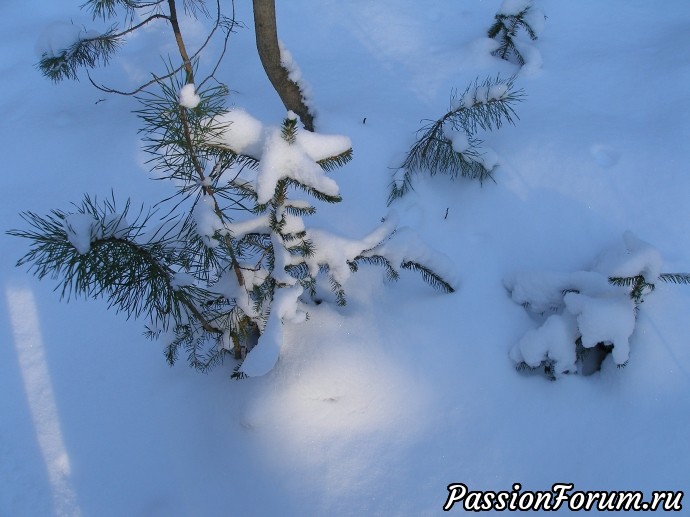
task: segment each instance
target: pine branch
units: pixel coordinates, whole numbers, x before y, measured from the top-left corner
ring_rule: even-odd
[[[114,17],[117,13],[117,8],[120,7],[124,8],[130,17],[136,9],[144,6],[133,0],[88,0],[80,7],[85,8],[91,12],[93,19],[100,18],[104,20]],[[146,4],[146,6],[153,6],[163,2],[161,1]]]
[[[44,218],[32,212],[20,214],[32,229],[8,231],[10,235],[31,240],[29,252],[17,262],[18,266],[26,265],[39,279],[48,276],[59,281],[61,297],[82,296],[93,298],[105,297],[108,305],[124,312],[129,317],[143,315],[155,324],[167,327],[170,321],[180,324],[195,318],[208,332],[220,332],[208,323],[198,307],[209,296],[206,291],[195,286],[177,286],[174,279],[179,262],[174,238],[140,243],[137,238],[141,236],[152,214],[140,213],[132,224],[125,223],[130,206],[128,201],[121,213],[117,213],[114,202],[105,202],[101,207],[87,196],[77,212],[93,217],[89,250],[78,250],[67,234],[70,214],[56,210]]]
[[[488,37],[494,39],[500,36],[499,47],[492,54],[505,60],[509,60],[512,56],[520,66],[524,65],[526,61],[515,42],[519,29],[523,29],[531,40],[536,40],[537,36],[536,32],[526,19],[532,8],[531,3],[518,12],[510,14],[504,13],[500,13],[496,14],[494,22],[487,32]]]
[[[488,167],[483,161],[480,147],[481,141],[474,136],[478,129],[489,131],[500,128],[503,123],[513,124],[518,117],[513,107],[514,103],[522,100],[524,96],[522,90],[515,90],[513,78],[505,81],[498,78],[488,79],[480,84],[476,81],[459,97],[454,96],[451,100],[451,110],[439,119],[428,123],[418,131],[418,138],[398,170],[396,176],[402,171],[402,177],[398,177],[391,187],[388,203],[406,194],[412,187],[412,176],[421,171],[426,171],[432,176],[438,173],[448,174],[452,179],[460,176],[481,181],[491,177],[493,164]],[[458,135],[458,142],[453,142],[454,135]]]
[[[38,64],[39,68],[43,74],[54,82],[58,82],[65,79],[78,79],[77,70],[84,67],[93,68],[99,65],[106,65],[122,43],[121,36],[116,33],[115,28],[112,27],[102,35],[90,38],[81,38],[70,46],[55,55],[43,54]]]

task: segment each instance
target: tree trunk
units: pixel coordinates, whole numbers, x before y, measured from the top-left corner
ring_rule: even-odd
[[[275,5],[275,0],[253,0],[253,7],[257,48],[262,64],[269,79],[287,109],[298,115],[307,130],[314,131],[313,117],[305,103],[299,85],[289,78],[287,69],[282,66],[280,50],[277,35]]]

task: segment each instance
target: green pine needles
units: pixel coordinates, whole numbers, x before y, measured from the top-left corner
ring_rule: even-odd
[[[508,61],[514,61],[521,66],[525,64],[524,45],[519,41],[518,36],[520,32],[524,32],[533,41],[538,39],[537,33],[530,20],[534,12],[532,0],[512,0],[509,2],[505,2],[501,9],[495,16],[495,21],[489,29],[487,34],[489,38],[498,39],[499,45],[491,54]]]
[[[54,210],[44,217],[29,211],[21,215],[30,228],[7,232],[30,241],[28,253],[17,262],[39,277],[57,280],[62,297],[82,296],[105,299],[115,310],[146,319],[146,336],[164,341],[166,360],[173,365],[184,350],[191,366],[205,372],[229,356],[238,361],[235,377],[264,375],[278,360],[284,323],[304,321],[308,305],[322,302],[322,293],[330,291],[337,306],[346,304],[345,285],[350,275],[366,264],[382,266],[390,280],[398,279],[400,269],[416,272],[435,289],[453,293],[453,284],[439,270],[434,254],[418,243],[410,244],[398,232],[396,214],[390,213],[380,225],[362,239],[349,239],[307,227],[304,218],[316,212],[310,198],[329,204],[341,201],[338,185],[329,174],[352,160],[351,140],[340,135],[324,135],[303,131],[295,114],[289,113],[280,127],[266,127],[241,109],[226,109],[227,88],[216,81],[208,87],[218,67],[196,84],[198,56],[218,27],[225,30],[225,42],[234,23],[221,17],[218,0],[216,21],[204,44],[190,57],[179,27],[175,0],[154,1],[118,0],[89,0],[85,5],[95,18],[109,19],[123,12],[127,29],[118,32],[115,26],[103,34],[80,33],[71,47],[44,55],[39,66],[45,75],[55,81],[77,78],[77,70],[107,63],[125,35],[153,21],[166,20],[172,28],[179,53],[179,66],[169,57],[167,73],[128,93],[137,94],[144,146],[154,177],[174,183],[176,193],[146,209],[132,210],[130,200],[119,206],[112,195],[102,203],[88,196],[70,210]],[[185,12],[208,14],[202,0],[184,0]],[[93,84],[110,93],[121,92]]]
[[[173,181],[178,191],[149,210],[133,210],[129,201],[119,208],[113,196],[102,203],[88,197],[68,211],[55,210],[45,217],[29,212],[22,215],[30,229],[12,230],[9,234],[30,240],[30,251],[18,261],[40,278],[49,277],[57,281],[62,297],[82,296],[107,299],[108,305],[130,316],[146,318],[147,336],[165,341],[165,356],[170,365],[176,362],[183,350],[191,366],[205,372],[229,356],[239,361],[235,377],[263,375],[277,361],[284,323],[303,321],[310,300],[320,300],[321,285],[332,292],[336,305],[346,304],[345,284],[351,274],[366,264],[383,266],[389,279],[396,279],[402,269],[415,271],[434,288],[450,293],[455,288],[425,260],[432,255],[417,245],[409,246],[397,238],[395,213],[390,215],[381,225],[359,241],[308,228],[303,220],[317,209],[299,194],[332,204],[341,201],[337,184],[327,173],[352,159],[350,139],[334,135],[320,135],[301,130],[295,117],[289,115],[279,128],[265,128],[243,111],[223,109],[224,87],[212,87],[198,93],[198,105],[185,106],[180,92],[188,86],[180,76],[179,81],[161,85],[160,92],[141,97],[144,140],[156,177]],[[250,128],[257,128],[248,147],[236,148],[238,136],[246,145]]]
[[[42,53],[37,66],[43,75],[55,82],[78,79],[80,70],[84,69],[91,83],[102,91],[127,95],[136,94],[163,79],[170,78],[183,69],[186,73],[188,82],[194,82],[193,73],[194,64],[213,36],[218,32],[224,33],[223,49],[218,60],[218,64],[224,55],[228,38],[236,24],[235,20],[221,16],[220,1],[216,0],[216,15],[213,25],[204,42],[194,53],[188,51],[180,28],[176,0],[87,0],[81,7],[90,13],[94,21],[100,18],[103,22],[119,17],[123,20],[123,27],[114,22],[108,29],[100,31],[73,26],[70,42],[61,38],[59,42],[49,41],[47,47]],[[125,92],[98,84],[91,78],[89,70],[108,64],[125,42],[127,36],[148,25],[160,21],[167,23],[172,30],[182,63],[164,75],[154,75],[153,79],[131,91]],[[203,0],[183,0],[184,12],[194,17],[200,14],[210,18],[210,14]]]
[[[59,82],[66,79],[77,80],[80,68],[94,68],[100,65],[106,65],[121,45],[123,36],[117,33],[113,27],[104,33],[96,34],[80,31],[76,41],[67,47],[54,53],[44,52],[38,64],[41,71],[44,75],[55,82]],[[89,38],[88,34],[92,34]]]
[[[491,173],[497,165],[497,161],[491,154],[487,155],[482,152],[481,146],[482,142],[476,135],[479,129],[489,131],[500,128],[505,123],[514,124],[518,117],[513,106],[524,98],[524,92],[515,88],[513,79],[503,80],[497,77],[487,79],[480,84],[477,80],[460,95],[454,94],[451,99],[450,110],[440,118],[425,125],[419,130],[417,140],[408,153],[404,161],[395,173],[389,197],[389,203],[405,195],[412,187],[412,177],[417,173],[423,171],[433,176],[439,173],[448,175],[453,179],[459,176],[483,181],[491,177]]]
[[[173,330],[177,333],[193,324],[207,332],[219,332],[209,311],[201,308],[209,307],[217,296],[207,290],[182,282],[180,272],[194,263],[195,249],[179,239],[181,223],[177,219],[158,220],[153,212],[144,212],[141,208],[130,221],[131,207],[129,201],[119,210],[113,197],[101,203],[87,197],[70,212],[55,210],[48,216],[43,217],[31,212],[21,214],[32,229],[9,231],[10,235],[29,239],[32,243],[30,251],[18,261],[17,266],[27,265],[38,278],[49,277],[58,281],[62,297],[83,296],[90,298],[105,298],[109,306],[130,316],[147,318],[151,327],[164,331]],[[214,356],[202,357],[197,347],[189,347],[189,360],[198,369],[204,369],[214,362]]]

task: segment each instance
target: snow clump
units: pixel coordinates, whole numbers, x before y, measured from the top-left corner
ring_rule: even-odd
[[[612,284],[611,279],[621,279],[641,276],[650,284],[659,279],[662,263],[661,254],[653,247],[628,231],[623,236],[622,241],[606,250],[599,256],[590,270],[565,273],[542,271],[523,271],[515,273],[503,280],[512,300],[521,305],[543,323],[538,328],[527,332],[511,349],[510,357],[517,364],[534,368],[544,365],[554,378],[564,373],[577,372],[576,350],[577,342],[586,350],[599,346],[610,348],[614,364],[623,365],[628,361],[630,352],[630,339],[635,329],[636,305],[627,286]]]
[[[179,96],[179,104],[184,107],[189,109],[193,109],[197,107],[201,101],[200,96],[196,92],[194,83],[188,83],[183,86],[180,91]]]

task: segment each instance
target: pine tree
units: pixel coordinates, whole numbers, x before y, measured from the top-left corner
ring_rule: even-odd
[[[257,348],[236,371],[236,376],[263,374],[275,364],[282,339],[282,321],[300,321],[306,317],[301,301],[304,297],[316,299],[319,284],[326,283],[332,292],[338,305],[346,305],[345,281],[364,264],[384,266],[389,279],[398,279],[398,269],[416,270],[428,284],[445,292],[454,292],[452,285],[431,268],[415,259],[422,250],[400,243],[392,244],[397,222],[392,214],[377,228],[361,240],[346,239],[321,230],[308,229],[303,218],[315,213],[316,209],[309,201],[295,197],[296,193],[302,192],[322,202],[335,203],[341,201],[337,185],[326,173],[348,162],[352,155],[349,140],[343,137],[304,133],[298,126],[297,117],[291,114],[284,121],[282,127],[267,129],[260,145],[262,152],[256,169],[232,180],[230,186],[236,193],[253,199],[255,217],[229,224],[228,228],[235,239],[243,262],[242,268],[251,276],[244,294],[244,310],[261,331]]]
[[[483,181],[490,177],[493,170],[497,164],[495,160],[482,154],[481,147],[482,142],[476,135],[478,129],[489,131],[500,128],[505,121],[514,125],[514,119],[518,118],[513,105],[524,98],[523,90],[515,90],[514,79],[502,80],[498,77],[494,79],[487,79],[480,84],[476,81],[461,94],[452,96],[449,111],[439,119],[428,123],[418,131],[418,139],[407,154],[404,161],[395,173],[389,196],[389,203],[405,195],[412,187],[412,176],[423,170],[432,176],[438,173],[447,174],[453,179],[459,176]]]
[[[397,278],[399,268],[415,270],[434,287],[452,293],[452,285],[418,259],[420,249],[406,250],[404,244],[391,245],[396,228],[394,216],[359,242],[305,228],[303,217],[314,213],[315,208],[306,201],[291,198],[293,190],[302,191],[319,200],[332,203],[340,201],[337,184],[325,173],[351,160],[348,138],[301,134],[295,117],[287,117],[281,127],[261,131],[260,156],[242,155],[231,148],[234,132],[243,128],[224,122],[219,90],[200,92],[200,103],[194,108],[181,107],[173,86],[167,86],[160,95],[148,96],[139,115],[144,119],[147,147],[158,169],[171,171],[167,177],[179,186],[173,209],[161,217],[165,202],[154,210],[133,212],[128,201],[120,211],[113,198],[101,203],[88,197],[71,211],[54,210],[50,215],[23,214],[31,230],[11,230],[10,234],[31,240],[31,249],[18,263],[27,266],[40,278],[48,276],[58,280],[63,296],[105,297],[110,305],[130,316],[145,316],[148,336],[167,340],[165,356],[172,365],[184,348],[191,366],[204,371],[219,363],[229,352],[238,360],[259,340],[258,353],[248,356],[249,365],[237,370],[236,375],[262,375],[275,363],[282,338],[282,322],[304,319],[300,298],[315,294],[317,283],[327,281],[339,304],[345,304],[344,280],[363,264],[383,265],[390,278]],[[243,201],[251,204],[253,216],[243,219],[229,216]],[[244,206],[239,213],[249,214]]]
[[[157,178],[173,182],[177,193],[149,208],[133,209],[129,200],[118,204],[113,194],[103,202],[88,196],[68,210],[54,210],[45,217],[32,212],[21,214],[30,228],[7,232],[30,241],[29,251],[19,261],[40,278],[54,278],[63,297],[82,296],[107,299],[108,305],[129,316],[146,318],[146,336],[164,341],[166,361],[174,365],[183,349],[190,364],[203,372],[222,362],[229,355],[240,361],[258,344],[236,376],[259,375],[268,371],[279,355],[283,322],[306,317],[301,300],[316,295],[318,283],[327,282],[338,304],[346,304],[344,284],[350,274],[366,263],[384,266],[390,279],[396,279],[399,269],[414,270],[435,288],[452,293],[453,286],[421,259],[422,248],[413,249],[395,239],[396,221],[394,214],[362,240],[349,240],[306,228],[302,218],[316,211],[309,202],[292,197],[299,190],[318,200],[331,203],[340,201],[337,183],[327,174],[352,159],[350,139],[303,132],[292,113],[279,128],[266,128],[241,110],[227,110],[225,101],[228,91],[224,84],[202,87],[217,69],[195,86],[197,54],[188,57],[176,17],[174,0],[167,0],[169,15],[158,13],[122,32],[111,31],[102,36],[82,37],[68,50],[44,58],[40,67],[53,81],[76,77],[77,69],[107,62],[111,54],[101,49],[116,48],[120,37],[160,17],[172,25],[182,64],[177,66],[169,59],[167,73],[136,89],[145,150]],[[131,21],[139,9],[161,6],[123,0],[92,0],[86,4],[96,16],[109,17],[122,7]],[[201,8],[202,2],[187,0],[184,6]],[[212,33],[221,25],[219,13]],[[121,92],[96,85],[112,94]]]

